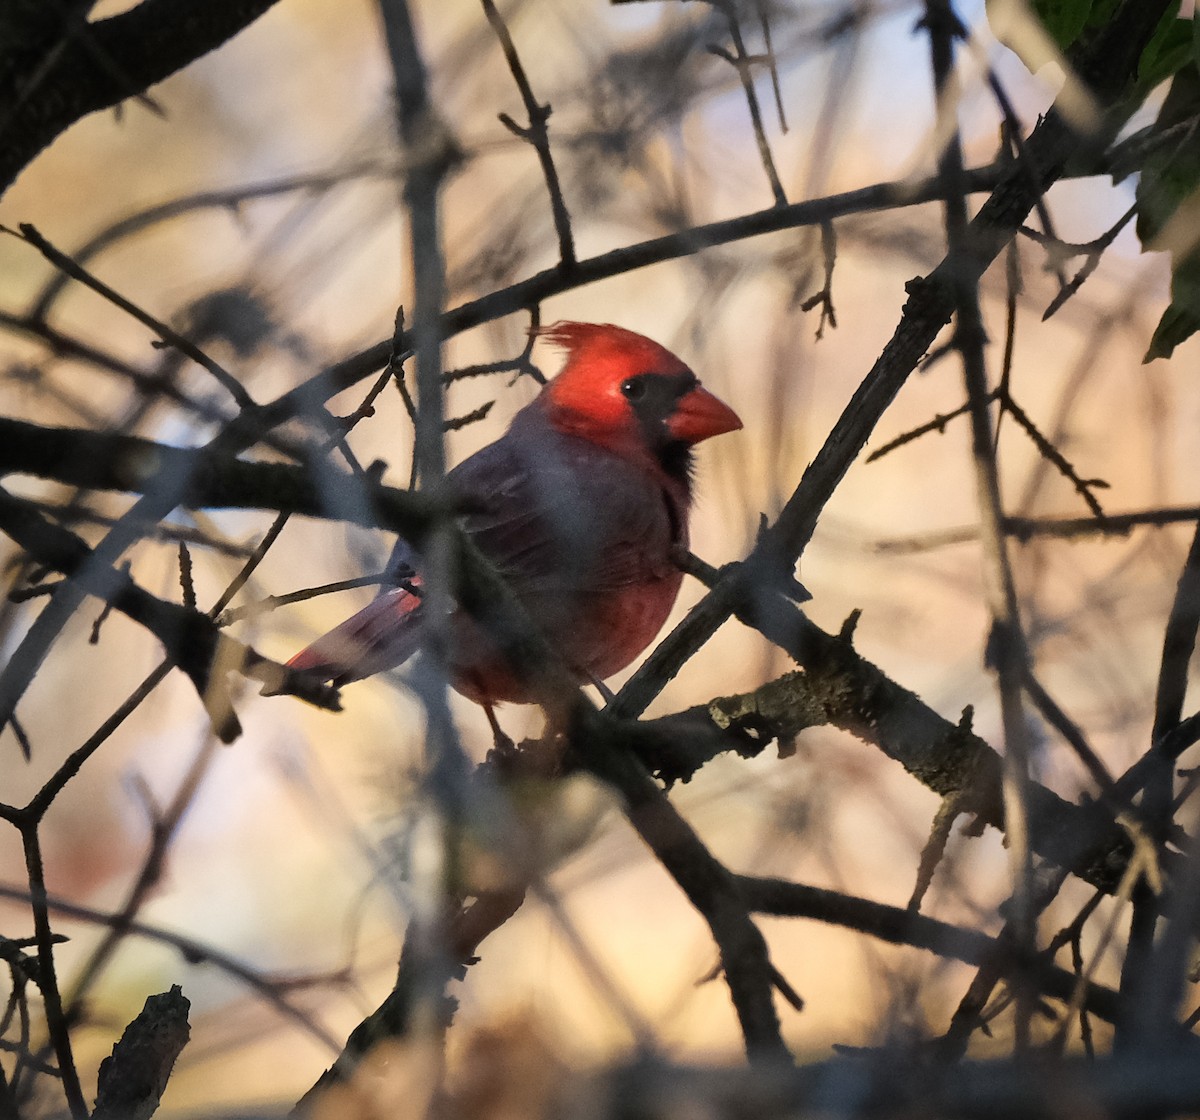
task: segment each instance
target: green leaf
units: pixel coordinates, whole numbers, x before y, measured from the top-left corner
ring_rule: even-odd
[[[1200,163],[1195,157],[1187,158],[1189,153],[1179,152],[1174,159],[1165,159],[1161,151],[1148,156],[1137,185],[1135,196],[1138,208],[1136,231],[1144,248],[1149,248],[1184,200],[1190,197],[1200,183]]]
[[[1147,363],[1157,358],[1169,358],[1177,346],[1200,330],[1200,252],[1194,252],[1175,264],[1172,280],[1172,301],[1160,320],[1142,363]]]
[[[1144,247],[1155,239],[1181,203],[1200,187],[1200,134],[1194,133],[1190,139],[1161,147],[1148,155],[1142,168],[1136,192],[1138,210],[1137,233]],[[1165,131],[1200,114],[1200,68],[1189,60],[1175,75],[1153,128],[1155,132]]]
[[[1200,251],[1194,238],[1185,227],[1200,211],[1200,132],[1193,130],[1149,153],[1144,161],[1136,192],[1138,236],[1146,248],[1169,248],[1172,252],[1172,299],[1155,332],[1143,361],[1170,356],[1176,347],[1200,329]],[[1194,119],[1200,112],[1200,67],[1191,57],[1192,34],[1188,30],[1189,57],[1175,73],[1153,128],[1157,134]],[[1173,223],[1170,240],[1173,244],[1155,245],[1169,223]]]
[[[1060,48],[1065,50],[1077,39],[1087,24],[1093,8],[1094,0],[1033,0],[1032,7]]]
[[[1092,10],[1087,23],[1088,28],[1096,28],[1104,25],[1116,12],[1121,0],[1093,0]]]
[[[1164,16],[1139,58],[1137,77],[1139,87],[1147,93],[1161,82],[1175,74],[1180,68],[1193,59],[1196,48],[1195,21],[1179,19],[1174,5]]]

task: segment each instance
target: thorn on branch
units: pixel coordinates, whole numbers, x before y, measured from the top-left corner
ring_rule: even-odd
[[[852,646],[857,626],[861,618],[862,612],[861,608],[854,608],[843,622],[838,634],[838,640],[848,645]]]
[[[792,1008],[798,1012],[804,1010],[805,1002],[774,964],[769,964],[772,985]]]
[[[8,724],[12,729],[22,755],[26,762],[30,762],[32,757],[32,749],[31,742],[21,722],[14,712],[9,717]]]
[[[532,143],[533,129],[520,126],[507,112],[499,112],[498,117],[499,121],[512,133],[521,140]]]
[[[112,601],[106,601],[92,626],[88,641],[90,645],[99,645],[101,628],[113,611],[113,605]],[[131,561],[125,561],[120,565],[120,570],[127,578],[131,575]]]

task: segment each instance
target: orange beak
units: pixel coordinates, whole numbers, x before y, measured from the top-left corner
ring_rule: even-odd
[[[735,412],[703,387],[697,386],[679,399],[673,412],[667,419],[665,426],[672,439],[681,441],[691,445],[721,434],[741,429],[743,424]]]

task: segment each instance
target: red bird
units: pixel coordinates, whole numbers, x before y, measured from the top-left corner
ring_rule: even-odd
[[[499,571],[535,623],[581,681],[600,681],[627,666],[655,638],[675,602],[682,578],[671,551],[687,545],[692,447],[702,440],[743,427],[736,413],[703,388],[685,363],[650,339],[617,326],[562,322],[539,332],[567,352],[565,368],[514,418],[507,433],[450,471],[448,478],[473,510],[462,518],[462,527]],[[408,586],[386,589],[370,605],[293,657],[290,667],[316,672],[340,685],[401,664],[420,647],[420,630],[419,561],[405,541],[399,541],[389,570]],[[460,612],[452,623],[451,678],[456,690],[488,709],[497,702],[531,700],[482,631]]]

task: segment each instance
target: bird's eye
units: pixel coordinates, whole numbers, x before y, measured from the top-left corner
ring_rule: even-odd
[[[644,380],[639,378],[630,378],[621,383],[620,390],[625,397],[632,401],[637,401],[644,397],[646,392],[646,384]]]

